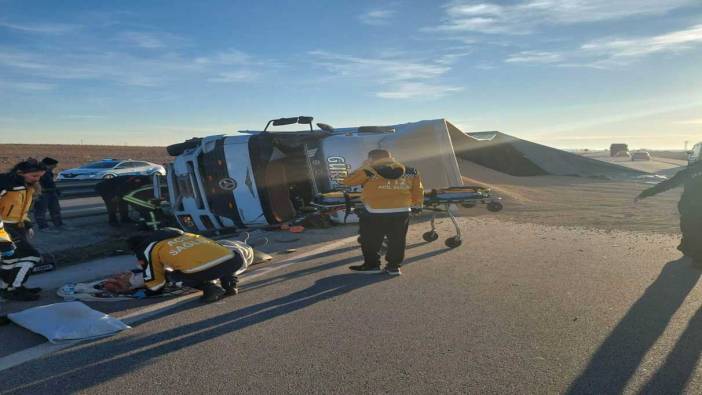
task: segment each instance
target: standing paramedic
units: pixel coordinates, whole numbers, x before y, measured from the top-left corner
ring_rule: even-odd
[[[361,198],[364,208],[359,214],[360,226],[360,238],[364,260],[364,264],[348,267],[354,271],[368,273],[380,273],[380,251],[384,238],[388,239],[388,249],[385,255],[386,265],[385,272],[391,275],[401,275],[400,267],[404,258],[410,213],[420,211],[423,203],[423,188],[420,177],[416,170],[395,160],[387,150],[377,149],[369,152],[368,158],[360,168],[344,179],[343,184],[347,186],[359,185],[363,187]]]
[[[0,222],[3,226],[15,248],[10,252],[10,247],[6,246],[0,260],[0,294],[4,299],[23,301],[38,300],[41,289],[24,287],[25,281],[35,265],[41,262],[41,257],[38,251],[30,244],[29,239],[33,237],[33,230],[27,214],[32,203],[33,194],[40,189],[39,180],[45,172],[45,165],[34,159],[29,159],[15,165],[10,172],[0,175]],[[6,241],[7,237],[1,238]]]

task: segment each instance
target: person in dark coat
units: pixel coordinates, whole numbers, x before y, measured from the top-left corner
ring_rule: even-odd
[[[46,166],[46,171],[39,181],[41,188],[41,193],[35,202],[33,212],[35,221],[39,230],[57,232],[61,230],[63,226],[61,214],[61,209],[59,201],[59,193],[56,187],[52,170],[56,167],[58,161],[49,157],[45,157],[41,162]],[[47,209],[48,210],[52,223],[58,229],[50,231],[46,216]]]
[[[95,188],[97,192],[104,201],[108,211],[109,224],[117,227],[120,223],[129,223],[133,222],[128,215],[129,211],[127,202],[121,199],[130,192],[152,183],[152,176],[118,176],[113,178],[104,180],[97,184]],[[119,211],[119,222],[117,215]]]
[[[678,249],[685,255],[693,259],[696,266],[702,268],[702,161],[697,161],[677,173],[671,178],[643,191],[636,197],[635,201],[658,194],[676,187],[683,186],[684,188],[682,195],[678,204],[678,208],[680,216],[680,226],[682,234],[682,238]]]
[[[30,209],[35,191],[40,190],[39,181],[46,170],[44,164],[35,159],[31,158],[16,164],[9,173],[0,174],[0,225],[2,240],[0,247],[0,297],[11,300],[24,301],[38,300],[41,288],[29,288],[24,286],[28,276],[35,271],[36,267],[43,266],[42,257],[30,241],[34,234],[31,222],[27,214]]]

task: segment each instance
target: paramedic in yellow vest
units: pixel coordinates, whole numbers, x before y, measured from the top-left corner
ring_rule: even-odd
[[[165,228],[152,232],[131,237],[127,241],[129,248],[135,253],[143,272],[135,273],[128,279],[131,289],[145,288],[147,294],[154,294],[162,291],[167,282],[181,282],[186,286],[202,290],[203,295],[201,300],[208,303],[216,301],[225,296],[238,294],[237,285],[238,281],[237,272],[253,259],[253,251],[247,246],[250,251],[232,250],[202,236],[185,232],[174,228]],[[113,285],[104,285],[109,291]],[[219,286],[215,280],[219,280]]]
[[[45,166],[40,162],[34,159],[29,159],[15,165],[10,172],[0,175],[0,219],[3,229],[0,235],[7,234],[15,247],[12,253],[4,252],[0,260],[0,297],[11,300],[25,301],[38,300],[41,289],[37,288],[28,288],[23,285],[36,264],[41,263],[41,256],[28,240],[33,237],[32,225],[29,220],[28,215],[34,194],[39,188],[39,180],[45,172]]]
[[[380,251],[384,238],[388,239],[388,248],[385,258],[387,262],[384,272],[391,275],[401,275],[400,267],[404,257],[410,212],[420,211],[423,204],[423,186],[419,175],[414,168],[408,167],[395,160],[387,150],[377,149],[369,152],[368,158],[360,168],[344,179],[343,184],[347,186],[361,185],[363,189],[361,197],[365,210],[359,214],[360,236],[364,260],[363,265],[349,266],[352,271],[368,273],[380,273]]]

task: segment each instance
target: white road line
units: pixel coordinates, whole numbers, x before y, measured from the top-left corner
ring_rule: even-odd
[[[81,342],[82,341],[72,341],[56,344],[47,342],[0,358],[0,372],[33,360],[41,358],[69,347]],[[355,241],[358,236],[354,236],[338,240],[315,249],[293,256],[271,266],[255,270],[251,272],[242,274],[242,281],[250,280],[270,273],[276,271],[281,270],[301,262],[305,258],[336,249],[344,245]],[[145,320],[151,317],[176,308],[184,304],[201,295],[196,293],[186,295],[149,306],[119,318],[128,325]]]

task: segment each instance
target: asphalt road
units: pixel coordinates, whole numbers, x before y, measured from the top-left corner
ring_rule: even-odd
[[[422,242],[420,235],[427,226],[413,225],[403,277],[351,274],[345,266],[359,262],[359,249],[352,243],[245,282],[240,295],[205,307],[194,301],[134,325],[132,330],[107,339],[78,345],[0,373],[0,393],[88,393],[366,393],[570,393],[702,392],[698,359],[702,346],[702,290],[696,284],[701,274],[675,251],[675,236],[618,232],[597,232],[528,224],[512,224],[485,217],[460,219],[467,238],[462,248],[447,250],[441,240],[450,234],[447,222],[441,224],[442,239],[429,245]]]

